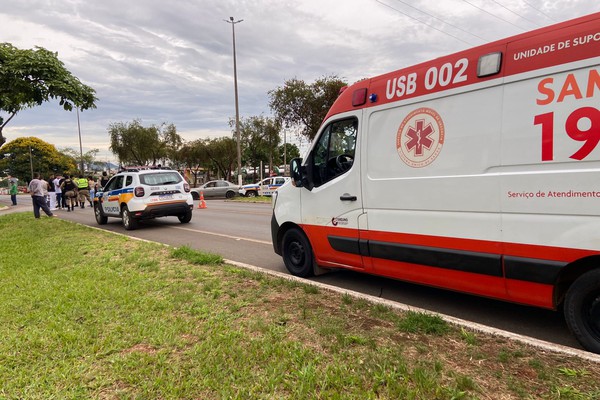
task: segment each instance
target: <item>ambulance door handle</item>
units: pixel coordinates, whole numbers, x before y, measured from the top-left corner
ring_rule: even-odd
[[[357,199],[357,197],[349,194],[348,193],[344,193],[341,197],[340,195],[340,200],[345,201],[356,201]]]

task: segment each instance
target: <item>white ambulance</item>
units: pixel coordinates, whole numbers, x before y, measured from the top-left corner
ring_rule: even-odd
[[[291,161],[292,183],[277,190],[273,200],[272,236],[275,252],[281,255],[288,270],[296,276],[309,276],[318,268],[344,268],[553,310],[563,304],[568,325],[585,349],[600,353],[600,139],[600,17],[598,13],[505,39],[356,83],[343,91],[329,112],[305,158]]]

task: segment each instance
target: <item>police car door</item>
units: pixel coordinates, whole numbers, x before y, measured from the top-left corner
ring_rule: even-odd
[[[363,268],[363,263],[359,248],[359,220],[364,211],[361,190],[359,136],[359,112],[346,114],[326,124],[317,139],[304,163],[308,186],[301,191],[302,224],[311,242],[318,265],[331,267],[340,266],[348,268]]]
[[[259,188],[259,195],[264,196],[271,196],[273,191],[272,187],[273,183],[273,178],[267,178],[262,181],[261,182]]]
[[[120,205],[119,203],[121,190],[123,186],[124,179],[124,175],[116,175],[108,182],[104,189],[104,192],[100,200],[102,205],[103,211],[105,215],[114,215],[118,216],[120,213]]]

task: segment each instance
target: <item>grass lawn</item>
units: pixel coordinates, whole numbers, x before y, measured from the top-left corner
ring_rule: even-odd
[[[386,307],[290,281],[223,264],[220,256],[198,253],[186,247],[176,249],[142,242],[81,226],[56,218],[33,219],[32,212],[0,216],[0,399],[14,399],[388,399],[600,399],[600,364],[545,352],[502,338],[476,333],[455,327],[430,314],[400,313]]]

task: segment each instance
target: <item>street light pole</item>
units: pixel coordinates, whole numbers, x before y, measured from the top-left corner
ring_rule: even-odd
[[[80,149],[80,166],[81,176],[85,175],[84,174],[84,164],[82,148],[82,144],[81,133],[80,125],[79,110],[77,106],[77,114],[78,130]]]
[[[29,147],[30,164],[31,174],[31,178],[33,181],[33,168],[32,151],[33,151],[31,145]]]
[[[237,163],[238,181],[238,185],[242,186],[241,159],[241,151],[239,123],[239,113],[238,96],[237,73],[236,56],[235,33],[235,24],[242,22],[243,20],[234,21],[234,17],[230,17],[230,19],[224,21],[232,25],[233,47],[234,78],[235,99],[236,119],[236,128],[237,150]]]

